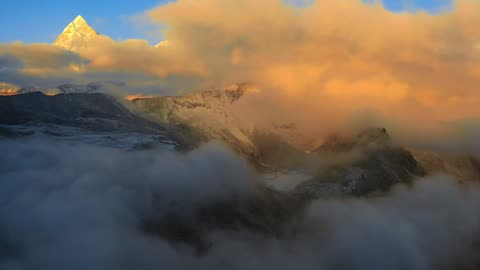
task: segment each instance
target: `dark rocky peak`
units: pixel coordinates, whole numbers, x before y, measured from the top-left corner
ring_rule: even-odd
[[[40,87],[34,86],[30,86],[32,85],[23,87],[17,91],[17,94],[22,94],[35,92],[39,92],[44,90],[45,89]]]
[[[251,90],[253,87],[251,84],[247,83],[240,83],[231,86],[225,89],[225,94],[229,99],[230,103],[235,103],[233,102],[237,101]]]
[[[99,81],[95,82],[89,83],[85,85],[81,84],[66,84],[60,85],[56,87],[61,93],[93,93],[98,92],[102,90],[107,90],[110,88],[119,88],[124,87],[127,85],[123,82],[111,81]]]

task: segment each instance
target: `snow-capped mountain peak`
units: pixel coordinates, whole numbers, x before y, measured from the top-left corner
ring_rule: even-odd
[[[86,21],[83,17],[79,15],[70,23],[67,26],[62,33],[58,37],[53,44],[70,50],[77,50],[83,48],[88,47],[88,42],[92,39],[99,35]]]

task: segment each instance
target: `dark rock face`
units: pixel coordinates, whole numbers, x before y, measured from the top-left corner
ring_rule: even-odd
[[[225,92],[226,96],[230,99],[230,103],[234,103],[234,102],[239,100],[240,98],[246,94],[251,86],[250,84],[246,83],[240,83],[234,89],[230,89]]]
[[[305,183],[298,187],[297,191],[307,193],[314,197],[321,197],[325,195],[355,195],[359,196],[368,194],[377,191],[386,191],[392,186],[399,183],[410,183],[416,177],[424,176],[424,170],[416,161],[410,153],[400,148],[385,148],[366,153],[366,156],[348,166],[342,166],[330,168],[318,175],[312,180]]]
[[[313,179],[304,183],[297,187],[295,192],[311,198],[345,195],[353,195],[360,196],[379,191],[386,191],[392,186],[398,183],[409,183],[417,177],[425,176],[425,169],[418,163],[410,152],[401,147],[397,146],[390,142],[390,139],[385,129],[370,129],[363,131],[353,138],[348,138],[332,137],[316,150],[319,155],[331,159],[335,159],[347,155],[351,156],[345,161],[337,163],[320,170]]]
[[[25,94],[12,96],[4,96],[0,97],[0,124],[9,125],[15,125],[41,123],[46,123],[69,126],[73,126],[89,130],[104,131],[126,131],[149,132],[163,131],[165,130],[161,125],[153,123],[135,115],[118,102],[112,97],[107,95],[98,93],[90,94],[63,94],[52,96],[45,95],[40,92],[33,92]]]
[[[369,128],[364,130],[359,133],[354,137],[344,137],[337,135],[333,135],[327,138],[327,139],[320,147],[316,149],[316,152],[336,153],[347,152],[351,151],[355,148],[365,146],[371,143],[387,143],[390,139],[390,138],[385,128]]]
[[[18,94],[24,94],[28,93],[39,92],[45,89],[42,88],[33,86],[27,86],[22,88],[17,91]]]

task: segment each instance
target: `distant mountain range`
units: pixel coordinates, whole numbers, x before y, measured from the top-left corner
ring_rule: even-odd
[[[280,217],[314,199],[344,196],[363,196],[384,192],[399,183],[411,183],[422,176],[445,172],[460,181],[480,181],[480,161],[474,156],[431,152],[405,148],[394,143],[385,128],[369,128],[357,134],[337,134],[326,138],[318,145],[309,143],[302,131],[297,129],[295,123],[272,123],[259,126],[239,109],[246,102],[258,92],[254,85],[245,83],[234,84],[224,89],[194,92],[183,96],[166,96],[120,100],[107,94],[111,88],[128,88],[125,83],[108,81],[91,83],[86,85],[66,84],[49,89],[26,87],[19,90],[16,95],[0,96],[0,140],[23,140],[31,138],[43,138],[81,144],[85,143],[136,151],[151,149],[163,151],[189,151],[209,142],[221,143],[249,162],[252,168],[263,174],[278,175],[294,173],[302,175],[301,181],[292,184],[287,188],[277,186],[277,182],[273,181],[261,191],[265,198],[252,200],[264,211],[275,213]],[[84,48],[98,33],[90,27],[79,15],[56,40],[56,45],[73,50]],[[263,220],[268,228],[276,219]],[[265,218],[263,214],[254,218],[260,220]],[[245,214],[235,213],[236,218]]]
[[[49,96],[36,92],[10,96],[0,97],[0,137],[22,138],[40,135],[59,138],[71,136],[67,128],[75,128],[83,132],[89,131],[93,134],[115,134],[134,133],[156,139],[147,141],[149,146],[170,145],[172,149],[187,151],[210,141],[216,141],[222,143],[244,157],[254,167],[263,172],[301,172],[307,176],[305,181],[294,189],[307,197],[338,196],[344,194],[360,195],[385,190],[397,183],[408,183],[421,176],[441,172],[453,175],[460,181],[480,180],[480,162],[473,156],[458,156],[450,154],[429,152],[404,148],[393,143],[385,129],[379,128],[368,129],[356,135],[338,135],[329,137],[318,147],[305,151],[304,144],[298,144],[303,133],[292,125],[275,125],[258,127],[236,111],[234,107],[249,95],[254,95],[253,85],[245,84],[237,84],[222,90],[204,91],[182,96],[169,96],[117,101],[114,97],[96,92],[98,84],[58,86],[65,90],[60,94]]]
[[[223,198],[194,207],[193,220],[180,210],[175,202],[169,202],[169,209],[164,215],[142,216],[141,224],[142,230],[149,235],[159,236],[172,244],[185,243],[194,246],[198,252],[206,252],[211,244],[207,236],[209,232],[221,229],[226,231],[242,228],[260,235],[272,235],[276,238],[285,233],[285,226],[289,226],[304,214],[310,204],[318,199],[329,200],[333,198],[372,197],[384,195],[397,184],[409,185],[426,176],[442,173],[452,176],[459,182],[480,181],[480,162],[477,157],[467,154],[460,155],[406,148],[394,142],[386,129],[379,127],[368,128],[356,134],[338,134],[312,141],[293,123],[274,122],[258,124],[242,111],[243,106],[255,106],[248,102],[259,92],[253,84],[238,83],[222,89],[195,92],[181,96],[165,96],[137,98],[130,100],[120,99],[110,95],[119,89],[128,93],[128,84],[112,81],[100,81],[87,84],[64,84],[48,89],[31,86],[0,96],[0,142],[51,142],[78,145],[91,145],[119,149],[127,153],[143,154],[162,150],[168,153],[187,153],[209,143],[222,144],[242,159],[260,180],[253,193],[240,200],[234,197]],[[100,35],[81,17],[77,17],[55,41],[55,45],[71,50],[80,50],[89,46],[89,42]],[[157,203],[164,199],[160,196],[152,199]],[[204,160],[205,164],[218,161]]]

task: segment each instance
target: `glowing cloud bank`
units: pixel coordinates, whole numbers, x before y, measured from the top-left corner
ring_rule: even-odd
[[[349,127],[351,122],[368,125],[389,122],[391,131],[398,132],[421,125],[426,133],[417,132],[416,137],[426,137],[433,132],[437,133],[461,122],[475,123],[480,111],[480,99],[478,88],[480,77],[480,3],[472,0],[456,0],[451,10],[435,15],[422,12],[410,13],[394,13],[385,9],[382,5],[358,0],[335,1],[331,0],[316,1],[299,9],[280,0],[241,0],[235,1],[213,0],[180,0],[147,11],[144,15],[157,24],[168,42],[152,47],[144,40],[131,40],[116,42],[105,36],[98,36],[85,48],[75,53],[48,45],[0,44],[0,80],[17,85],[34,84],[54,84],[60,82],[86,82],[103,78],[123,80],[129,83],[132,94],[142,93],[148,95],[224,87],[232,83],[246,81],[255,83],[270,100],[269,104],[285,115],[293,113],[312,129],[340,129]]]

